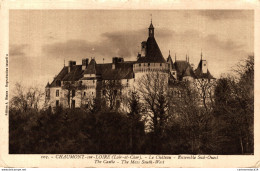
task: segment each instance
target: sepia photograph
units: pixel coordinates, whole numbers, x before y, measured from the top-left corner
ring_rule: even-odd
[[[254,155],[254,30],[254,10],[207,9],[195,10],[64,10],[60,9],[44,10],[27,10],[11,9],[9,14],[9,129],[8,154],[127,154],[178,155],[182,154],[193,155]]]

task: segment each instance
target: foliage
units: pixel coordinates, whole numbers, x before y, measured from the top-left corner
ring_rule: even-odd
[[[254,154],[254,57],[249,57],[243,65],[238,65],[233,75],[222,77],[216,81],[213,99],[208,103],[200,98],[207,97],[200,94],[196,89],[192,88],[191,83],[183,81],[175,84],[181,96],[174,96],[174,91],[167,87],[168,81],[164,76],[156,73],[146,75],[139,83],[139,88],[136,93],[134,90],[127,101],[128,113],[115,110],[115,100],[119,98],[119,93],[115,93],[114,89],[121,90],[121,83],[111,82],[107,82],[105,87],[106,93],[111,93],[111,98],[106,94],[107,99],[94,99],[89,109],[82,108],[74,109],[65,109],[61,108],[38,110],[38,97],[41,97],[41,93],[37,94],[35,90],[25,91],[21,85],[17,84],[16,94],[12,100],[9,113],[9,152],[12,154],[53,154],[57,153],[100,154],[209,154]],[[206,93],[211,85],[203,87]],[[104,105],[107,101],[111,100],[108,106]]]

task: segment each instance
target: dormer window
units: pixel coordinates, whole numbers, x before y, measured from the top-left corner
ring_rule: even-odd
[[[61,86],[61,81],[60,80],[56,80],[56,86]]]

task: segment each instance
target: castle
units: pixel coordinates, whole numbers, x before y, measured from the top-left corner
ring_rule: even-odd
[[[216,79],[209,73],[207,61],[202,59],[202,53],[201,58],[197,68],[195,69],[193,65],[189,63],[189,57],[186,56],[186,60],[176,60],[176,54],[174,62],[170,54],[166,61],[163,56],[154,36],[154,27],[152,21],[148,29],[148,40],[141,43],[141,53],[138,53],[136,61],[124,61],[124,58],[120,57],[113,57],[112,63],[104,63],[100,64],[96,63],[95,58],[87,59],[82,59],[82,64],[78,65],[77,66],[76,61],[69,61],[68,66],[64,66],[60,72],[51,83],[46,85],[45,90],[46,95],[45,98],[46,105],[51,107],[60,106],[74,108],[80,107],[83,105],[88,106],[94,98],[100,98],[108,93],[103,87],[106,81],[112,81],[114,84],[112,93],[117,94],[128,94],[136,85],[137,80],[141,78],[145,74],[153,72],[159,72],[167,75],[169,79],[174,82],[177,82],[185,80],[205,80],[210,81]],[[116,102],[116,106],[120,107],[121,100],[119,98]],[[116,86],[120,84],[120,88]]]

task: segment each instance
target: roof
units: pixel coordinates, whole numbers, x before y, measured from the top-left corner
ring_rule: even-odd
[[[134,78],[133,66],[134,62],[124,62],[120,63],[116,63],[115,65],[115,69],[112,69],[112,63],[106,64],[97,64],[97,74],[101,76],[102,79],[107,80],[114,80],[125,79],[129,79]]]
[[[47,88],[50,87],[49,81],[45,87]]]
[[[69,73],[66,74],[62,80],[63,81],[76,81],[78,80],[83,76],[82,65],[76,65],[72,66],[72,67]]]
[[[175,66],[172,59],[170,53],[167,59],[167,63],[170,63],[170,67],[171,66],[173,70],[175,70]]]
[[[96,74],[96,63],[95,59],[92,59],[88,65],[85,71],[84,70],[84,74]]]
[[[57,84],[57,80],[63,80],[63,79],[66,75],[68,72],[68,67],[66,67],[64,66],[60,72],[54,79],[50,85],[50,87],[52,87],[59,86]]]
[[[215,79],[211,74],[207,68],[207,73],[203,73],[202,70],[202,61],[206,61],[201,59],[196,70],[195,71],[196,76],[199,78],[211,79]]]
[[[137,61],[139,63],[166,63],[165,59],[164,58],[156,41],[154,37],[148,37],[146,44],[146,56],[144,57],[139,57]]]
[[[154,28],[152,22],[151,23],[149,27],[149,29]]]
[[[175,68],[177,72],[177,77],[178,75],[179,79],[181,79],[186,76],[190,76],[194,78],[196,78],[196,76],[189,62],[185,61],[176,61],[174,64]]]

